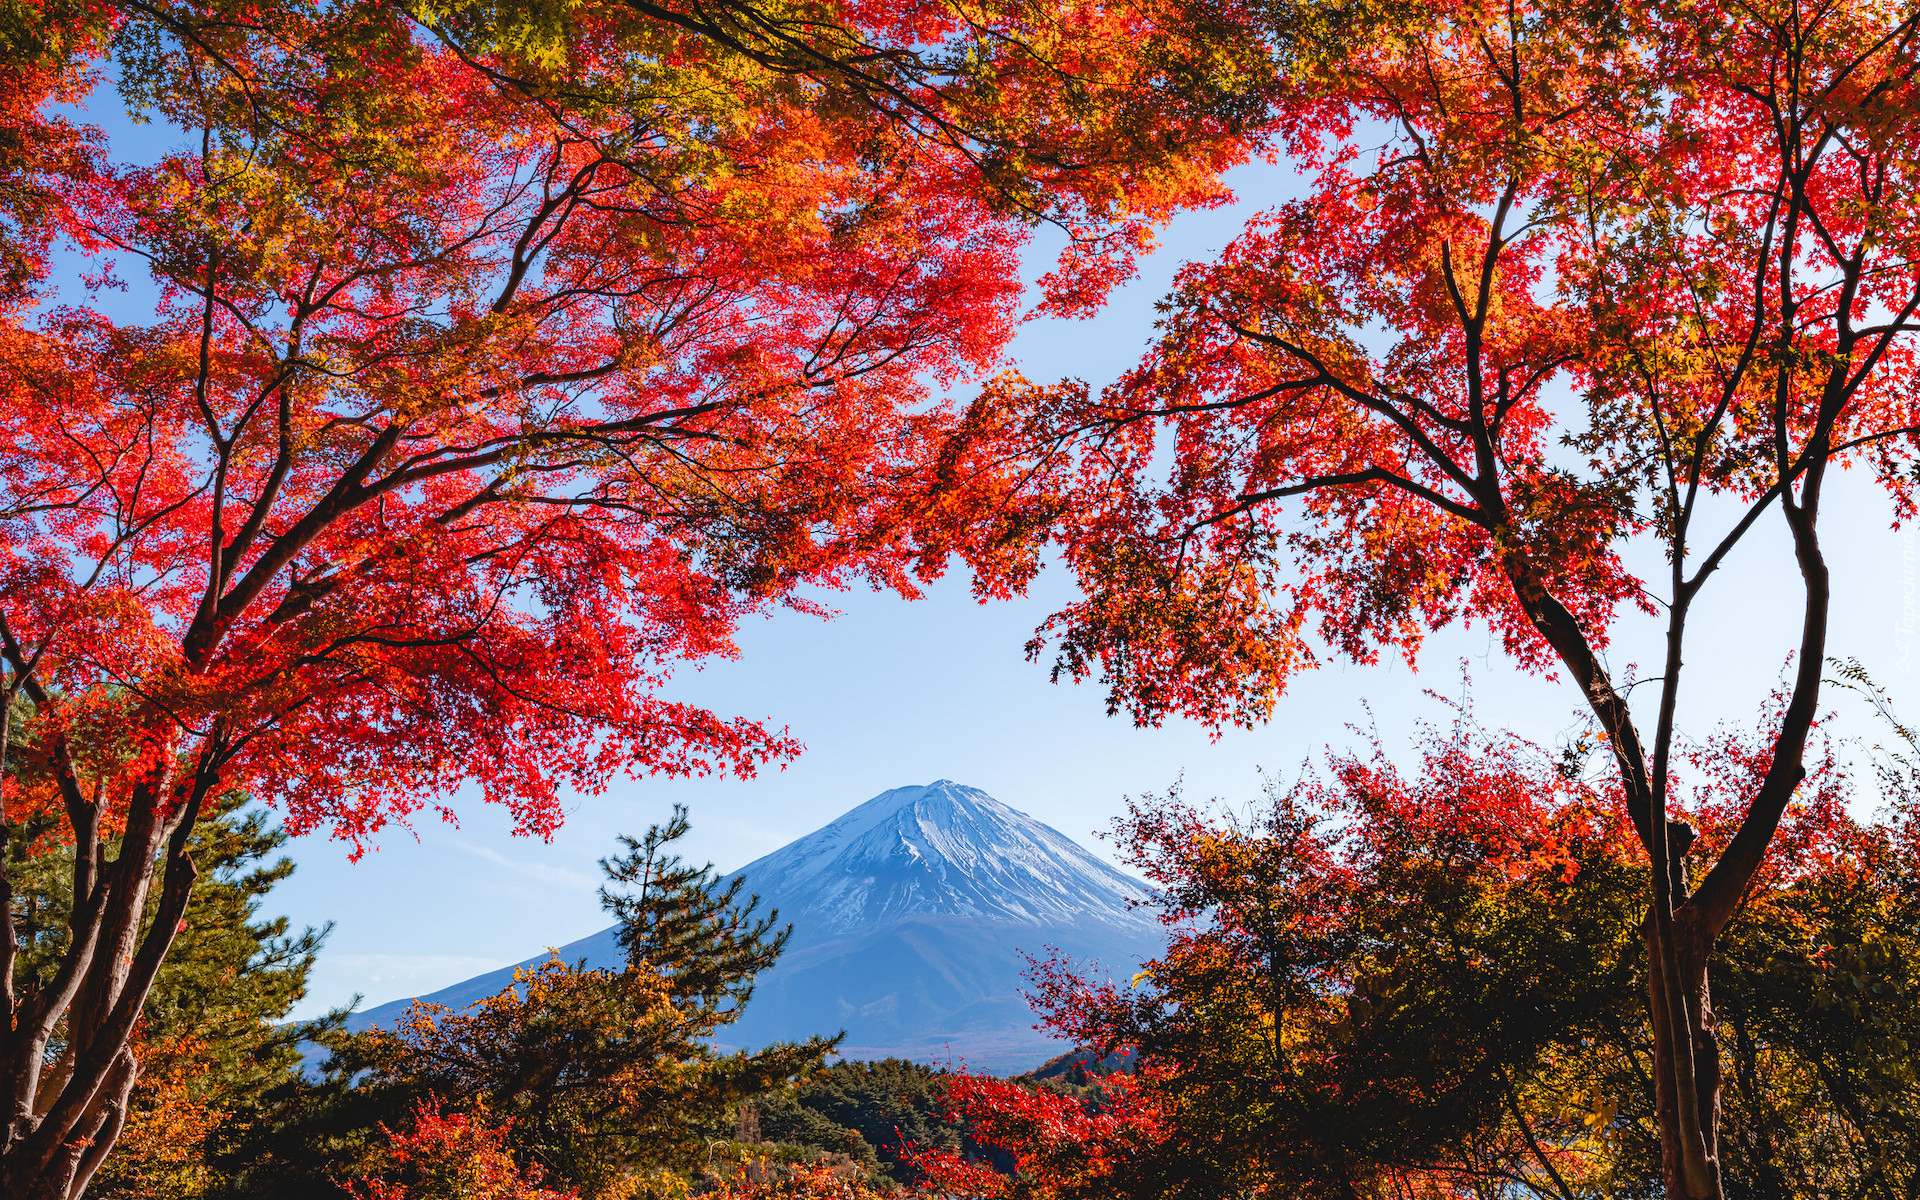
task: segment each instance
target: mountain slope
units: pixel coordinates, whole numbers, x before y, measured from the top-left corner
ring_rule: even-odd
[[[1026,957],[1056,949],[1123,979],[1164,945],[1158,924],[1127,906],[1144,886],[1099,860],[1066,836],[973,788],[941,779],[927,786],[892,789],[741,870],[749,888],[794,925],[794,936],[779,965],[763,976],[741,1020],[722,1033],[728,1043],[749,1046],[845,1029],[847,1057],[953,1058],[985,1070],[1022,1070],[1065,1048],[1032,1028],[1034,1018],[1021,996]],[[553,951],[565,960],[602,968],[622,962],[611,928]],[[470,1003],[511,984],[510,966],[422,998],[452,1007]],[[397,1001],[358,1015],[356,1026],[392,1020],[410,1002]]]

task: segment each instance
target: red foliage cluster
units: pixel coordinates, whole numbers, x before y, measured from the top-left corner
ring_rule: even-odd
[[[929,1188],[942,1194],[1036,1200],[1082,1194],[1082,1189],[1097,1188],[1130,1160],[1159,1143],[1166,1135],[1161,1101],[1129,1074],[1102,1078],[1099,1101],[1092,1105],[1070,1096],[1017,1081],[961,1074],[953,1077],[947,1091],[953,1120],[966,1126],[970,1152],[925,1151],[912,1155],[912,1163],[926,1174]]]
[[[1467,1197],[1488,1180],[1556,1171],[1600,1185],[1617,1160],[1613,1108],[1568,1109],[1565,1095],[1585,1095],[1601,1106],[1594,1047],[1641,1027],[1644,981],[1622,970],[1643,933],[1645,872],[1617,796],[1580,778],[1578,755],[1558,760],[1516,736],[1482,728],[1462,709],[1451,727],[1423,730],[1416,764],[1403,769],[1376,743],[1367,754],[1337,754],[1293,785],[1270,784],[1267,803],[1244,817],[1223,816],[1173,795],[1142,797],[1115,829],[1116,840],[1149,881],[1170,945],[1131,981],[1102,980],[1060,955],[1034,962],[1032,999],[1046,1026],[1081,1047],[1138,1047],[1140,1074],[1101,1079],[1097,1106],[1028,1083],[962,1076],[950,1085],[955,1112],[985,1155],[931,1157],[933,1177],[957,1195],[1039,1197],[1222,1193],[1340,1195],[1342,1187]],[[1812,942],[1794,887],[1815,879],[1823,888],[1888,857],[1886,839],[1913,840],[1914,822],[1862,827],[1845,816],[1851,786],[1834,747],[1820,739],[1809,759],[1814,769],[1750,895],[1773,937],[1790,927]],[[1780,700],[1755,726],[1688,743],[1682,758],[1703,856],[1725,844],[1743,815],[1737,798],[1767,745]]]
[[[542,1174],[537,1166],[523,1168],[517,1165],[505,1145],[506,1127],[490,1121],[483,1110],[471,1113],[445,1113],[438,1102],[430,1099],[417,1104],[406,1127],[398,1134],[382,1125],[381,1133],[388,1139],[379,1152],[380,1161],[365,1178],[345,1181],[346,1195],[358,1200],[578,1200],[575,1191],[552,1191],[540,1186]]]

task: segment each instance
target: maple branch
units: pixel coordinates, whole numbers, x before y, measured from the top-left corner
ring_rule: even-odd
[[[1765,855],[1781,816],[1805,775],[1803,758],[1806,741],[1815,719],[1825,653],[1831,583],[1817,533],[1817,514],[1827,454],[1811,454],[1800,502],[1783,489],[1781,498],[1804,583],[1806,597],[1795,682],[1776,734],[1772,759],[1742,821],[1694,896],[1706,928],[1716,934],[1732,916]],[[1835,416],[1844,400],[1844,368],[1837,367],[1830,373],[1821,418],[1811,440],[1813,450],[1824,447]]]
[[[1651,851],[1654,845],[1652,818],[1654,800],[1647,769],[1647,757],[1626,700],[1618,691],[1573,614],[1521,564],[1510,564],[1505,571],[1527,617],[1567,668],[1608,737],[1621,773],[1627,811],[1643,844]]]
[[[1501,1081],[1503,1094],[1510,1112],[1520,1128],[1525,1142],[1534,1157],[1546,1171],[1555,1188],[1559,1200],[1576,1200],[1563,1177],[1541,1146],[1520,1107],[1511,1081],[1506,1071],[1496,1066],[1495,1072]]]
[[[354,507],[363,482],[399,436],[399,425],[389,425],[375,436],[364,451],[344,470],[320,500],[284,534],[274,541],[206,619],[196,619],[181,640],[183,656],[191,665],[201,665],[213,650],[222,627],[248,608],[279,571],[340,515]]]
[[[69,1013],[69,1069],[62,1087],[27,1140],[22,1153],[45,1168],[88,1126],[97,1128],[102,1103],[113,1103],[111,1064],[124,1055],[132,1062],[125,1043],[187,908],[196,871],[186,847],[204,799],[218,782],[219,740],[217,733],[203,747],[192,783],[177,809],[158,825],[136,819],[155,812],[154,804],[132,804],[117,866],[122,885],[112,890],[122,898],[110,914],[96,914],[89,923],[95,939],[118,947],[138,931],[124,926],[129,912],[137,918],[144,897],[143,876],[127,870],[155,849],[145,830],[156,829],[168,845],[160,896],[145,936],[109,979],[96,982],[85,1000],[87,1010]],[[143,786],[135,792],[152,799],[165,793],[164,776],[159,787]]]
[[[1869,340],[1873,343],[1864,360],[1843,385],[1845,398],[1851,399],[1865,383],[1870,372],[1881,363],[1894,344],[1893,330],[1870,332],[1852,329],[1848,315],[1853,298],[1853,291],[1849,289],[1844,298],[1845,303],[1834,319],[1841,328],[1842,363],[1851,355],[1853,347],[1859,340]],[[1920,286],[1909,291],[1909,295],[1891,325],[1895,327],[1904,327],[1909,319],[1920,309]],[[1823,452],[1830,456],[1839,452],[1829,447]]]
[[[53,706],[52,699],[37,679],[35,672],[42,656],[52,643],[46,638],[28,655],[14,634],[4,612],[0,609],[0,652],[14,669],[14,680],[5,698],[10,702],[15,691],[24,693],[43,715]],[[80,786],[69,743],[64,732],[57,729],[52,734],[49,748],[53,775],[70,815],[87,808],[86,796]]]
[[[1339,378],[1312,352],[1281,337],[1249,329],[1227,320],[1226,325],[1240,336],[1279,348],[1299,359],[1318,372],[1318,377],[1341,394],[1388,419],[1410,437],[1435,465],[1471,494],[1476,490],[1477,480],[1456,463],[1419,427],[1417,422],[1385,399],[1348,384]],[[1480,517],[1475,517],[1476,523],[1485,523]]]
[[[108,889],[100,886],[83,900],[76,899],[68,923],[73,935],[51,979],[16,1009],[14,1026],[10,1033],[12,1061],[4,1066],[11,1077],[11,1091],[7,1101],[12,1121],[31,1120],[40,1090],[40,1074],[45,1064],[45,1050],[60,1020],[95,961],[101,927],[100,919]]]
[[[292,428],[292,399],[289,388],[291,369],[276,374],[268,385],[271,390],[263,394],[277,395],[276,416],[277,439],[275,458],[246,519],[225,548],[223,568],[218,574],[217,586],[223,590],[231,574],[224,565],[243,560],[264,529],[294,461],[296,452]],[[215,583],[210,577],[209,592],[214,593]]]
[[[1551,356],[1535,368],[1529,371],[1515,388],[1496,405],[1490,426],[1497,434],[1512,409],[1561,368],[1576,360],[1578,356],[1570,352],[1559,355]],[[1502,373],[1502,389],[1506,390],[1505,368]]]
[[[491,307],[495,315],[506,312],[535,260],[564,229],[567,217],[563,210],[570,210],[578,198],[579,192],[588,186],[593,176],[608,160],[602,158],[581,165],[558,195],[550,194],[527,220],[524,229],[512,248],[509,273]],[[557,212],[561,214],[543,237],[538,233]],[[553,156],[556,166],[561,156],[557,139]]]
[[[1305,391],[1329,382],[1323,375],[1304,379],[1282,382],[1253,392],[1218,401],[1154,404],[1149,406],[1131,407],[1103,404],[1096,416],[1066,430],[1066,437],[1093,429],[1128,425],[1161,417],[1235,410],[1284,393]]]
[[[1882,441],[1904,436],[1912,437],[1920,435],[1920,426],[1904,426],[1859,437],[1837,445],[1830,452],[1836,455]]]
[[[1188,525],[1182,540],[1202,528],[1224,521],[1264,503],[1327,488],[1373,482],[1385,483],[1401,489],[1476,525],[1483,524],[1480,513],[1385,468],[1373,467],[1358,471],[1310,477],[1297,483],[1243,496],[1230,507]]]
[[[138,1063],[130,1048],[123,1048],[104,1094],[109,1098],[98,1121],[85,1131],[83,1144],[85,1149],[74,1172],[69,1195],[76,1198],[84,1195],[85,1189],[113,1149],[129,1112],[129,1096],[138,1074]]]

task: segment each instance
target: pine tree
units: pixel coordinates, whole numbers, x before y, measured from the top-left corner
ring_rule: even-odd
[[[603,885],[599,893],[603,908],[618,919],[617,939],[631,967],[651,969],[667,980],[678,1003],[693,1005],[716,1029],[735,1020],[749,997],[755,975],[772,967],[791,937],[791,926],[779,926],[777,909],[756,917],[761,898],[752,893],[741,903],[744,875],[722,881],[709,864],[695,868],[667,849],[691,830],[686,807],[676,804],[667,824],[652,826],[642,838],[619,837],[627,853],[600,862],[611,886]]]
[[[894,1057],[875,1061],[837,1063],[790,1087],[757,1100],[752,1107],[753,1122],[764,1142],[810,1150],[827,1155],[844,1153],[881,1181],[904,1187],[917,1185],[925,1178],[912,1161],[914,1155],[930,1150],[960,1151],[963,1131],[948,1119],[947,1074],[930,1066]]]
[[[693,868],[668,848],[689,831],[686,810],[677,806],[669,821],[623,843],[625,853],[604,861],[603,906],[617,917],[627,964],[619,970],[591,970],[557,960],[517,973],[515,985],[460,1012],[421,1003],[394,1030],[375,1030],[344,1043],[330,1068],[337,1080],[369,1073],[346,1105],[402,1131],[407,1112],[430,1095],[451,1110],[480,1105],[509,1125],[508,1144],[522,1165],[539,1165],[552,1185],[576,1187],[586,1196],[627,1195],[647,1181],[692,1174],[710,1140],[729,1135],[741,1104],[820,1068],[839,1039],[818,1037],[752,1051],[721,1052],[710,1040],[742,1012],[757,974],[773,966],[791,934],[774,911],[760,912],[758,896],[742,896],[743,880],[721,878],[710,865]]]

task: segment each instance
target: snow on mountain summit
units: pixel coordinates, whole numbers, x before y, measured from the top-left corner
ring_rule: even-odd
[[[777,901],[783,921],[790,920],[803,940],[852,931],[908,915],[952,915],[1030,925],[1096,920],[1128,927],[1152,925],[1151,919],[1128,908],[1127,900],[1144,894],[1144,885],[1106,864],[1057,831],[974,788],[941,779],[927,785],[895,788],[870,799],[827,825],[740,869],[752,889]]]

